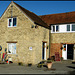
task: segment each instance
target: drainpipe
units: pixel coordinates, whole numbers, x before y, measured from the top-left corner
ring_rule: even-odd
[[[49,25],[49,59],[50,57],[50,49],[51,45],[50,47],[51,43],[50,45],[51,41],[50,43],[51,39],[50,41],[51,37],[51,34],[50,33],[51,27]]]

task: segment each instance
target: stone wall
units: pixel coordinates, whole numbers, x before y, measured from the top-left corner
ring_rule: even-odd
[[[1,51],[3,54],[6,47],[8,51],[8,45],[7,41],[14,41],[18,42],[16,44],[16,54],[8,54],[9,57],[10,55],[14,63],[21,62],[23,62],[25,64],[29,63],[29,62],[33,64],[36,64],[42,60],[42,41],[47,41],[47,45],[49,45],[49,30],[43,27],[39,26],[37,27],[39,28],[31,28],[32,25],[36,26],[35,25],[27,16],[22,13],[22,11],[20,11],[13,3],[13,11],[12,15],[16,17],[17,17],[17,26],[15,27],[8,27],[8,18],[11,17],[11,3],[10,5],[3,15],[0,20],[0,44],[2,47],[2,51]],[[49,48],[47,51],[47,59],[49,55]],[[29,47],[32,47],[32,51],[29,50]]]

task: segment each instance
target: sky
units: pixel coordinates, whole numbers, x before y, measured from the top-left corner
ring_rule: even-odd
[[[62,13],[75,11],[75,1],[13,1],[15,2],[23,7],[28,10],[36,14],[37,15],[44,15],[53,14]],[[0,18],[1,16],[11,2],[12,1],[0,1]]]

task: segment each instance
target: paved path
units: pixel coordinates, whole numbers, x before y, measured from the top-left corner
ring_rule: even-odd
[[[20,66],[17,64],[0,64],[0,74],[68,74],[72,72],[73,74],[73,70],[75,73],[75,64],[72,64],[72,61],[60,61],[58,62],[54,62],[52,66],[53,69],[57,69],[55,70],[48,70],[46,67],[38,68],[37,65],[29,67],[25,65],[21,66]]]

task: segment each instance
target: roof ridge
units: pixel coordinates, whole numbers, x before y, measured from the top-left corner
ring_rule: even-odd
[[[27,16],[35,22],[41,25],[42,23],[44,27],[48,27],[47,23],[44,22],[39,16],[32,12],[26,9],[18,4],[14,2],[12,3],[16,4]]]
[[[71,13],[75,12],[75,11],[71,11],[73,12],[69,12],[59,13],[51,14],[43,15],[39,15],[40,17],[43,16],[55,15],[62,14]]]

